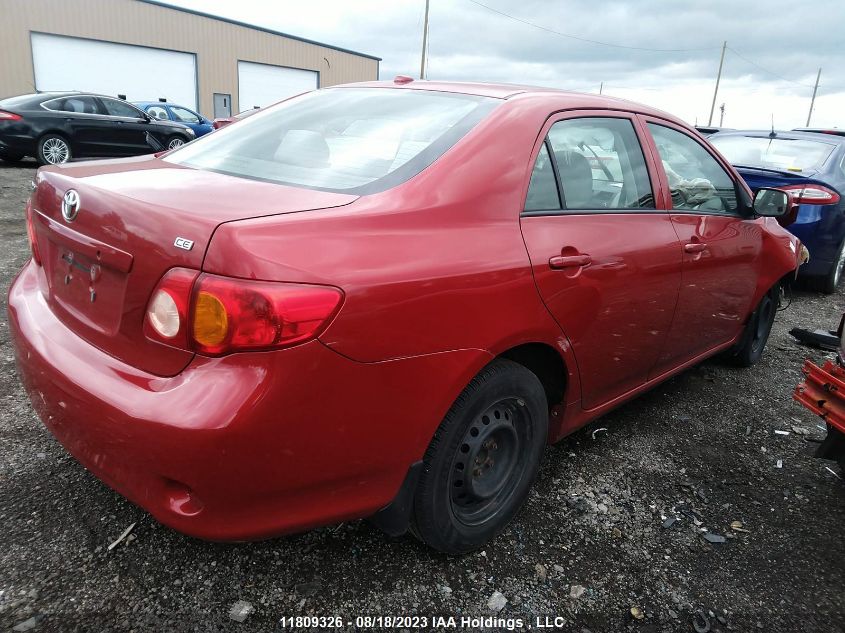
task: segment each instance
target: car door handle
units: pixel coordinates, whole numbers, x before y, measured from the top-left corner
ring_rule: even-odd
[[[578,254],[580,255],[561,256],[557,256],[550,258],[549,263],[550,268],[555,269],[562,269],[576,267],[585,267],[592,263],[591,256],[586,254]]]
[[[702,252],[707,249],[707,244],[698,242],[692,242],[684,245],[684,251],[688,253],[698,253]]]

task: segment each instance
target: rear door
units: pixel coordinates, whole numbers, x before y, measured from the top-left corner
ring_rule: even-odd
[[[572,344],[581,378],[583,408],[592,409],[643,384],[656,360],[663,340],[669,331],[680,285],[681,249],[652,168],[650,154],[643,154],[640,137],[643,133],[635,116],[614,111],[573,111],[550,118],[542,131],[533,152],[533,170],[520,223],[540,295]]]
[[[682,281],[675,318],[652,375],[656,376],[735,338],[753,307],[751,303],[756,289],[763,239],[761,222],[743,214],[739,196],[738,185],[722,163],[702,140],[678,126],[660,119],[643,117],[655,154],[659,157],[661,178],[667,187],[672,206],[671,217],[683,249]]]
[[[44,103],[43,107],[65,117],[66,129],[70,129],[72,149],[76,157],[105,156],[108,152],[111,125],[98,102],[94,97],[83,95],[73,95],[68,97],[50,100]]]

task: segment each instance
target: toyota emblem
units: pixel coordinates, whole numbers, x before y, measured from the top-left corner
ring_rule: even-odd
[[[65,193],[62,202],[61,209],[63,218],[68,222],[74,221],[78,214],[80,205],[80,196],[76,190],[71,189]]]

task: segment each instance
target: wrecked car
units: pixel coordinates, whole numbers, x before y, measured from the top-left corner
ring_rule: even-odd
[[[211,540],[255,540],[366,516],[391,535],[408,530],[436,550],[456,554],[480,547],[505,528],[526,501],[546,445],[713,354],[727,354],[738,366],[753,366],[762,356],[779,303],[781,283],[796,276],[802,245],[775,221],[790,209],[789,193],[763,187],[754,195],[731,165],[689,126],[662,111],[609,97],[506,85],[414,81],[404,76],[394,81],[331,87],[292,98],[176,150],[159,155],[41,168],[26,213],[32,256],[10,287],[8,309],[19,372],[40,419],[70,453],[102,480],[176,530]]]

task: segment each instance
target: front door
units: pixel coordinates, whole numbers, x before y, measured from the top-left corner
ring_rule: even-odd
[[[641,126],[633,116],[607,111],[580,111],[560,116],[548,122],[534,151],[534,166],[521,219],[521,226],[539,293],[572,345],[582,384],[582,408],[593,409],[645,383],[671,325],[680,283],[681,249],[661,191],[640,144]]]
[[[230,94],[213,93],[214,118],[227,118],[232,115],[231,98]]]
[[[146,141],[146,133],[150,128],[150,124],[142,112],[131,105],[119,99],[99,97],[107,113],[111,128],[111,154],[118,155],[134,155],[150,153],[152,149]]]
[[[751,303],[755,294],[762,246],[762,227],[760,221],[744,215],[736,183],[704,143],[679,127],[658,119],[647,118],[647,126],[662,165],[661,173],[672,200],[671,218],[683,249],[682,280],[675,320],[653,372],[653,377],[730,341],[738,335],[753,307]]]

